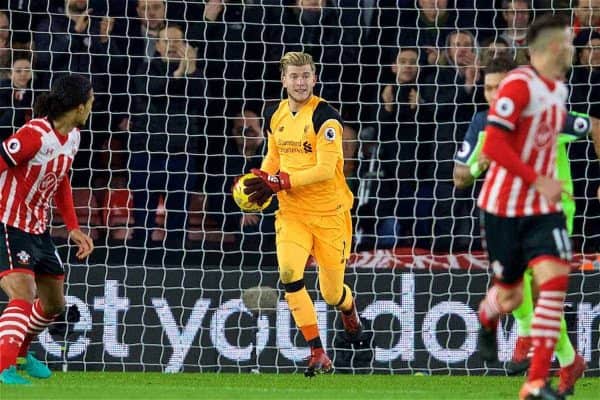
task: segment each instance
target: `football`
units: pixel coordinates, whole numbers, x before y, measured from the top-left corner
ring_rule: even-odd
[[[247,179],[257,177],[251,173],[247,173],[240,178],[235,184],[232,191],[233,198],[235,202],[243,212],[259,212],[267,208],[271,203],[272,197],[267,200],[263,205],[259,205],[255,203],[249,201],[250,194],[245,194],[244,191],[245,187],[244,182]]]

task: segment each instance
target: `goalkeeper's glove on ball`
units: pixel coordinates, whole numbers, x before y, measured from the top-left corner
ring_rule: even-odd
[[[259,169],[251,169],[251,172],[257,177],[255,178],[246,179],[244,183],[245,187],[244,193],[251,194],[248,199],[252,202],[262,206],[273,194],[283,190],[291,189],[290,179],[288,173],[282,172],[276,175],[270,175],[266,172]]]

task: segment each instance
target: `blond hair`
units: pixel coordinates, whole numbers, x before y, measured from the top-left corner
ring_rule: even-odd
[[[283,55],[280,61],[280,71],[284,75],[288,66],[299,66],[310,65],[313,72],[316,72],[316,67],[312,57],[310,54],[301,52],[288,52]]]

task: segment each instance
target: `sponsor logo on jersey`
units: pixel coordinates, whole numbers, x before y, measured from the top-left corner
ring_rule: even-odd
[[[53,172],[49,172],[44,175],[41,182],[39,187],[40,191],[45,192],[50,190],[54,190],[58,183],[58,179],[55,173]]]
[[[497,114],[502,117],[508,117],[513,113],[514,109],[514,103],[511,98],[506,97],[502,97],[496,101],[495,108]]]
[[[336,133],[334,128],[327,128],[325,132],[325,139],[330,142],[334,141],[336,136]]]
[[[308,141],[304,141],[306,142],[303,142],[303,147],[305,152],[308,153],[312,153],[312,146]]]

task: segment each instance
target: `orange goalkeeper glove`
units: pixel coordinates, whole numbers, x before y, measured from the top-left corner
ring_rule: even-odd
[[[244,180],[245,189],[244,192],[250,195],[248,199],[252,202],[262,206],[273,194],[282,190],[286,190],[291,188],[289,176],[286,172],[281,172],[276,175],[270,175],[266,172],[259,169],[251,169],[251,172],[257,177]]]

